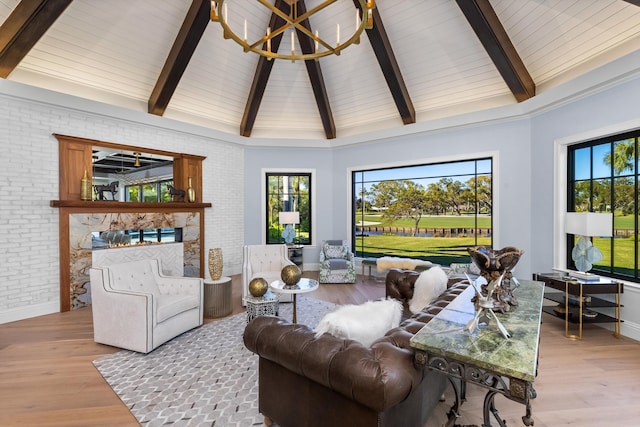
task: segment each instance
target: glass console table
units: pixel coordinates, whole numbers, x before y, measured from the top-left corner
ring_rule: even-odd
[[[520,304],[505,314],[495,313],[512,338],[505,339],[492,321],[472,333],[465,330],[466,325],[475,315],[475,308],[471,300],[476,291],[470,286],[439,313],[411,338],[410,343],[415,349],[415,363],[447,375],[455,393],[455,401],[449,412],[449,425],[453,425],[462,403],[466,398],[466,383],[473,383],[488,390],[484,400],[483,415],[483,427],[491,426],[491,413],[501,427],[506,427],[505,421],[500,418],[493,399],[499,394],[526,406],[526,414],[522,418],[524,425],[533,426],[530,401],[536,396],[533,384],[537,371],[538,351],[544,284],[539,282],[520,280],[520,286],[513,292]]]

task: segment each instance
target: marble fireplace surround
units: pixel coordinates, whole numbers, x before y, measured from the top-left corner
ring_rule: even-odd
[[[204,233],[204,208],[212,206],[208,203],[138,203],[116,202],[74,202],[54,201],[51,206],[60,208],[60,303],[61,311],[67,311],[90,305],[90,289],[89,270],[92,265],[92,232],[151,229],[156,228],[181,228],[184,270],[184,276],[203,277],[201,267],[204,263],[203,239]],[[98,251],[108,251],[114,249],[101,249]]]

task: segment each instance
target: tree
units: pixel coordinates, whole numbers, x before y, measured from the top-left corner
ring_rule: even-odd
[[[436,183],[430,184],[428,188],[429,196],[431,202],[436,204],[441,212],[445,214],[448,210],[461,216],[461,207],[464,206],[465,196],[464,190],[466,189],[465,185],[460,181],[454,180],[451,178],[442,178]]]
[[[407,179],[400,181],[383,181],[376,184],[372,185],[370,193],[373,199],[373,204],[379,208],[383,208],[382,220],[386,223],[392,222],[401,218],[407,218],[413,220],[414,224],[412,232],[412,236],[416,235],[418,231],[420,219],[429,209],[427,194],[423,186]]]
[[[615,174],[619,175],[626,171],[633,172],[634,168],[635,150],[634,139],[626,139],[628,140],[619,141],[614,143],[614,151],[613,166]],[[611,151],[605,155],[604,160],[605,164],[611,166],[612,164]]]
[[[425,190],[423,186],[412,181],[402,181],[403,186],[397,194],[397,199],[383,213],[383,218],[397,219],[402,217],[412,219],[414,224],[411,236],[415,237],[418,231],[420,219],[428,210],[428,204]]]
[[[470,201],[476,199],[477,207],[474,211],[474,213],[485,213],[491,216],[492,210],[492,182],[491,177],[484,175],[479,175],[479,176],[469,179],[466,184],[468,188]]]
[[[383,181],[372,185],[369,193],[372,199],[372,203],[374,207],[385,209],[389,208],[396,200],[400,191],[404,186],[403,182],[411,182],[409,181],[398,181],[395,180],[391,181]]]

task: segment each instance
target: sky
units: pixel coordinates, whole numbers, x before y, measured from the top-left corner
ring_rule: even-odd
[[[362,171],[356,173],[356,181],[359,189],[363,184],[368,191],[372,185],[382,181],[393,180],[411,180],[427,188],[429,184],[437,182],[443,177],[447,177],[464,182],[476,175],[476,164],[478,174],[491,174],[491,159],[481,159],[477,160],[473,160],[404,167]]]

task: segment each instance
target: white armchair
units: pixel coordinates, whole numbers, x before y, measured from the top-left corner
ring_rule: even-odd
[[[101,343],[143,353],[147,353],[174,337],[203,323],[203,282],[201,278],[164,276],[161,272],[159,259],[147,259],[97,268],[90,269],[94,341]]]
[[[270,283],[281,278],[281,272],[284,267],[288,265],[296,265],[288,259],[288,253],[286,245],[282,245],[245,245],[244,250],[242,280],[243,290],[243,305],[246,305],[244,299],[249,293],[248,289],[250,281],[254,278],[261,277]],[[280,302],[288,302],[292,301],[292,294],[280,294]]]

